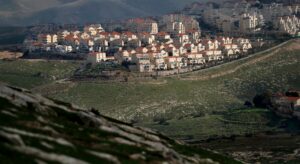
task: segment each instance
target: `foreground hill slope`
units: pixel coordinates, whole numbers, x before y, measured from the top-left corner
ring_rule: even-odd
[[[80,164],[91,163],[159,163],[163,162],[174,163],[237,163],[233,160],[201,149],[186,146],[152,131],[136,127],[102,116],[96,111],[89,111],[80,109],[72,105],[47,99],[38,95],[35,95],[28,91],[22,89],[0,85],[0,163],[41,163],[49,162],[62,163],[76,163]]]

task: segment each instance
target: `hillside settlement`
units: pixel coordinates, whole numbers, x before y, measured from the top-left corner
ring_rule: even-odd
[[[29,54],[56,54],[69,55],[80,54],[89,63],[93,65],[102,64],[107,62],[125,66],[131,71],[138,72],[151,72],[168,71],[173,70],[178,73],[183,72],[188,72],[187,68],[199,68],[208,63],[214,63],[239,58],[246,54],[251,53],[253,49],[262,47],[265,43],[264,37],[262,36],[265,32],[293,36],[298,36],[300,27],[299,13],[300,9],[298,4],[292,5],[286,5],[278,3],[266,4],[262,4],[252,1],[243,1],[242,3],[234,5],[234,8],[227,3],[217,6],[212,3],[203,4],[199,3],[194,3],[187,7],[180,13],[170,14],[157,18],[135,18],[119,22],[102,24],[89,24],[80,29],[74,30],[70,30],[62,28],[48,33],[38,33],[27,38],[24,42],[25,48]],[[213,31],[218,30],[219,34],[203,32],[202,25],[207,25],[211,27]]]

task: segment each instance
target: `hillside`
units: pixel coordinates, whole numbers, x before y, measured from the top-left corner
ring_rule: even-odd
[[[280,121],[278,124],[270,123],[270,118],[274,118],[271,112],[263,109],[250,111],[245,110],[243,105],[245,101],[251,101],[256,94],[267,90],[276,91],[284,91],[290,88],[300,88],[299,84],[300,56],[299,40],[292,40],[285,45],[271,51],[258,54],[252,57],[217,67],[201,71],[179,76],[147,81],[131,81],[127,83],[110,83],[99,81],[82,82],[68,81],[63,80],[71,75],[80,65],[80,63],[51,61],[28,61],[24,60],[8,61],[0,61],[0,81],[13,85],[28,88],[47,96],[64,101],[74,103],[85,108],[96,108],[102,114],[121,120],[143,126],[153,128],[168,135],[169,136],[190,141],[215,137],[250,134],[265,131],[283,131]],[[228,119],[228,117],[232,112],[236,114]]]
[[[293,143],[298,143],[300,130],[298,121],[279,118],[267,109],[245,108],[244,101],[251,101],[256,94],[269,90],[273,92],[285,91],[291,88],[300,88],[300,55],[299,38],[287,42],[270,50],[258,53],[250,57],[212,68],[178,76],[162,78],[144,81],[130,81],[126,83],[98,81],[70,81],[66,79],[79,67],[81,63],[69,61],[17,60],[10,61],[0,60],[0,81],[10,84],[27,88],[51,98],[76,104],[86,109],[97,109],[101,114],[139,126],[154,129],[170,137],[187,141],[193,143],[198,143],[205,140],[214,142],[203,143],[203,146],[226,153],[243,161],[251,163],[259,161],[263,163],[278,160],[285,162],[299,161],[298,145]],[[273,144],[266,141],[270,140],[281,144]],[[269,134],[279,134],[274,136]]]
[[[92,22],[100,22],[112,19],[122,19],[134,17],[155,16],[171,12],[182,9],[185,5],[194,1],[195,0],[150,0],[152,1],[146,0],[49,0],[45,1],[33,0],[5,0],[0,2],[0,25],[28,25],[46,23],[71,23],[82,24]]]
[[[6,44],[7,45],[10,45],[23,44],[23,42],[26,36],[27,32],[26,28],[18,27],[0,27],[0,49],[5,49]]]
[[[245,101],[251,101],[256,94],[267,90],[278,91],[282,91],[292,88],[300,88],[299,84],[300,71],[299,40],[293,40],[278,48],[268,52],[258,54],[252,57],[217,67],[176,77],[157,79],[159,80],[122,83],[108,83],[99,81],[93,82],[69,82],[70,87],[62,92],[58,89],[55,91],[52,86],[39,88],[41,93],[51,92],[48,96],[69,102],[73,102],[81,106],[90,108],[94,107],[100,110],[100,112],[111,117],[149,127],[159,130],[170,136],[183,139],[202,139],[211,136],[221,136],[226,135],[252,133],[271,130],[278,126],[270,126],[267,119],[259,114],[253,113],[259,117],[249,117],[249,121],[241,119],[245,122],[256,122],[260,125],[254,124],[242,124],[228,123],[224,126],[224,115],[231,111],[228,109],[244,109],[243,105]]]
[[[95,163],[162,163],[164,162],[177,164],[192,163],[238,163],[237,161],[217,154],[194,147],[190,147],[163,136],[156,132],[149,130],[132,126],[103,116],[94,110],[90,111],[81,109],[73,105],[61,102],[50,100],[22,89],[0,85],[0,163],[76,163],[80,164]]]
[[[29,89],[40,86],[42,86],[47,84],[51,84],[57,80],[61,80],[68,77],[72,75],[75,70],[79,67],[81,63],[76,61],[56,61],[34,60],[11,60],[13,61],[0,60],[0,81],[7,83],[11,85],[22,87]]]

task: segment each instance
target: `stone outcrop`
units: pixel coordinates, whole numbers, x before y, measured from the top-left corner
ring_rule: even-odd
[[[152,130],[140,128],[100,115],[98,111],[82,109],[73,105],[48,99],[41,96],[33,94],[29,91],[22,89],[0,85],[0,163],[46,163],[50,162],[59,163],[77,163],[81,164],[94,163],[176,163],[209,163],[236,162],[235,160],[198,148],[190,147],[179,142],[168,138]]]

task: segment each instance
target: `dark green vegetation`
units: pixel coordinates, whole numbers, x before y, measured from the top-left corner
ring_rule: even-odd
[[[26,88],[31,89],[38,86],[48,84],[60,79],[66,78],[72,75],[75,70],[81,65],[77,62],[61,61],[29,61],[25,60],[7,61],[0,60],[0,81],[21,87],[25,87]]]
[[[140,128],[136,128],[131,125],[102,116],[96,111],[84,111],[70,104],[50,100],[33,94],[27,91],[0,85],[0,163],[69,163],[87,164],[88,163],[126,163],[130,164],[139,163],[160,163],[164,162],[173,163],[211,163],[215,162],[224,163],[240,163],[230,158],[196,147],[191,147],[170,139],[158,133],[148,130]]]

